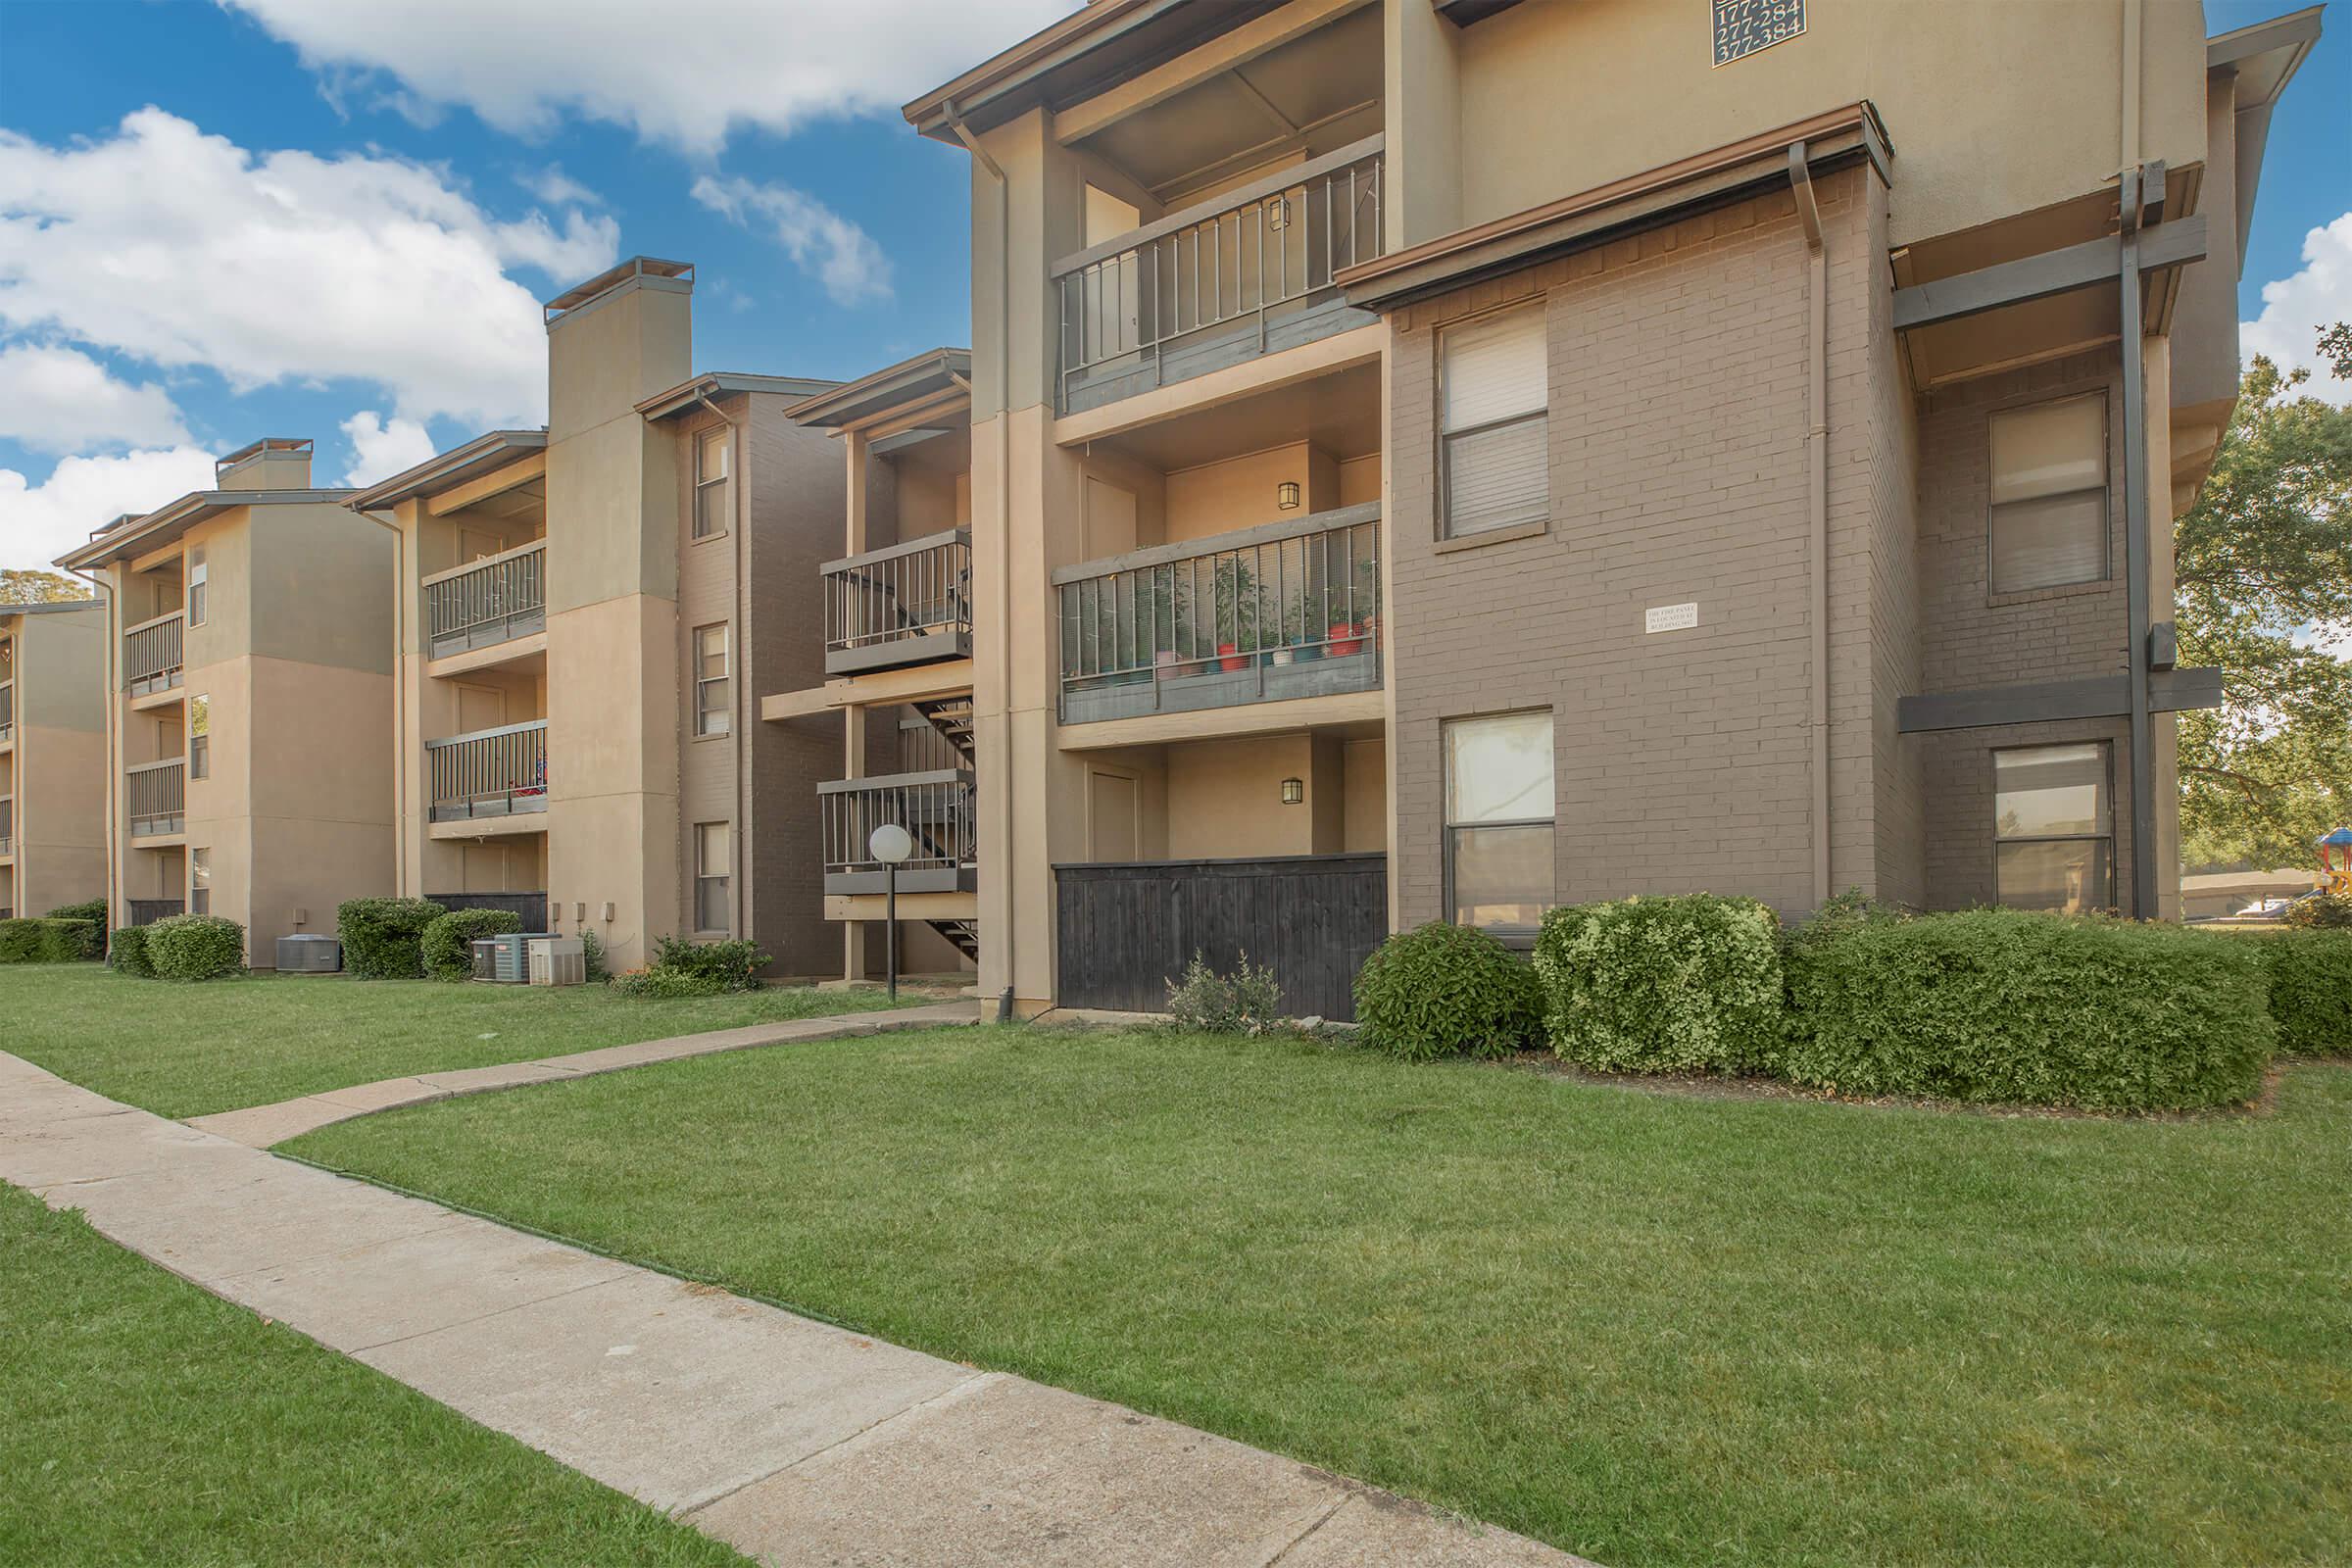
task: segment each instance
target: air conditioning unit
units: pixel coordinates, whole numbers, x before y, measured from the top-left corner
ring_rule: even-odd
[[[496,954],[497,944],[494,938],[473,939],[470,943],[471,977],[475,982],[494,982],[496,971]]]
[[[318,934],[282,936],[275,941],[275,966],[280,973],[333,973],[342,970],[341,945],[336,938]]]
[[[584,985],[587,977],[584,945],[578,938],[535,938],[529,942],[529,983],[534,986],[562,986]]]
[[[551,933],[504,933],[496,935],[492,980],[504,984],[522,984],[528,980],[528,945],[531,941],[548,939]]]

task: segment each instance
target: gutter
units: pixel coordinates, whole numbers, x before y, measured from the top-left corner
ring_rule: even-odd
[[[1832,898],[1828,600],[1829,532],[1827,499],[1827,266],[1826,245],[1804,141],[1799,140],[1788,148],[1788,176],[1809,252],[1806,433],[1811,669],[1809,702],[1811,875],[1816,907]]]
[[[1002,558],[998,588],[998,674],[1004,710],[1000,718],[1000,770],[989,806],[997,816],[1004,862],[996,871],[1004,879],[1005,918],[983,940],[1002,945],[1001,972],[1005,982],[999,1005],[999,1019],[1004,1019],[1016,995],[1014,945],[1016,876],[1013,848],[1013,766],[1010,638],[1012,630],[1009,445],[1009,362],[1011,270],[1009,186],[1005,172],[972,133],[950,97],[942,103],[942,115],[963,146],[992,178],[997,189],[1000,225],[1000,272],[998,370],[999,524]],[[978,745],[978,708],[974,706],[974,739]]]

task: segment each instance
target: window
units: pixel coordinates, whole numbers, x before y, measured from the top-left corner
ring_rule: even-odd
[[[190,697],[188,706],[187,775],[190,780],[209,780],[210,726],[209,694]]]
[[[208,571],[205,548],[196,547],[189,552],[186,613],[186,623],[191,626],[200,626],[206,623],[208,611]]]
[[[1554,823],[1552,718],[1546,711],[1449,721],[1444,727],[1446,809],[1445,860],[1449,917],[1456,924],[1531,933],[1552,901]]]
[[[1988,524],[1991,591],[1996,595],[2108,578],[2107,406],[2102,393],[1994,413],[1988,426],[1990,477]]]
[[[732,426],[724,425],[702,432],[696,439],[696,488],[692,536],[700,540],[728,531],[731,520],[731,466]]]
[[[1544,520],[1548,515],[1547,364],[1544,310],[1540,304],[1447,328],[1441,337],[1443,532],[1451,538]]]
[[[695,828],[695,922],[698,931],[709,933],[728,933],[731,929],[731,831],[728,822],[698,823]]]
[[[694,633],[695,686],[695,735],[700,736],[726,735],[730,728],[730,693],[728,628],[724,623],[698,628]]]
[[[1996,898],[2005,906],[2076,913],[2112,907],[2113,836],[2109,747],[2101,742],[1996,751],[1993,755],[1995,777]]]
[[[188,911],[192,914],[209,914],[211,910],[211,871],[209,848],[193,848],[189,853]]]

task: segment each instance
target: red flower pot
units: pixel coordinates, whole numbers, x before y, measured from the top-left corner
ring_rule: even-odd
[[[1220,669],[1227,671],[1238,671],[1249,667],[1250,661],[1239,653],[1238,644],[1233,642],[1225,642],[1218,645]]]
[[[1329,641],[1327,647],[1328,657],[1336,658],[1350,656],[1358,653],[1362,650],[1361,629],[1356,623],[1346,621],[1332,623],[1327,630]]]

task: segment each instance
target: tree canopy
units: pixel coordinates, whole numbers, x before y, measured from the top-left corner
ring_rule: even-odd
[[[0,605],[19,605],[86,600],[93,596],[87,584],[77,579],[45,570],[8,568],[0,570]]]

